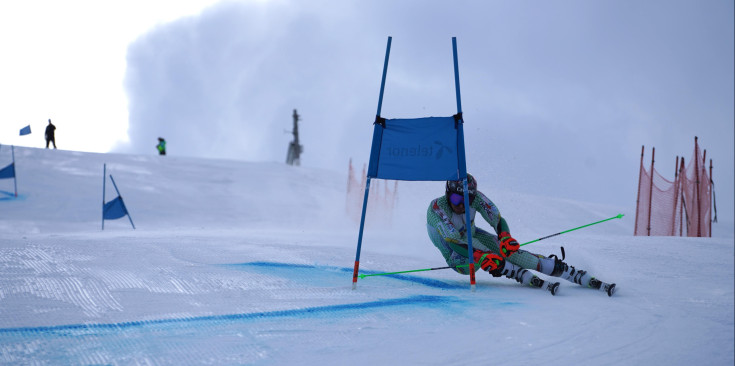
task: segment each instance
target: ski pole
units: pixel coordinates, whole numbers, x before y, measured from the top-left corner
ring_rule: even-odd
[[[467,267],[470,265],[468,264],[464,264],[466,265],[450,266],[440,267],[421,269],[414,270],[410,270],[394,272],[385,273],[367,274],[362,274],[357,276],[361,278],[361,279],[367,277],[372,276],[389,275],[407,273],[415,272],[428,271],[445,269],[454,268]]]
[[[621,214],[617,215],[607,219],[602,220],[592,223],[571,229],[557,233],[553,234],[537,239],[521,244],[519,245],[522,246],[529,244],[549,238],[556,236],[573,231],[590,226],[604,222],[614,219],[618,219],[623,217],[625,215]]]
[[[410,270],[394,272],[379,273],[373,274],[364,274],[358,275],[361,279],[367,277],[373,276],[388,275],[407,273],[416,272],[437,270],[454,268],[467,267],[470,265],[466,264],[464,265],[452,266],[438,267],[422,269]],[[602,220],[592,223],[550,235],[537,239],[518,245],[522,246],[563,234],[583,228],[604,222],[614,219],[618,219],[623,217],[623,214],[619,214],[610,218]]]

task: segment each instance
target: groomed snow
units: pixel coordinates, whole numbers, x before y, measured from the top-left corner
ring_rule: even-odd
[[[282,164],[169,157],[82,153],[15,147],[19,197],[12,197],[13,180],[0,180],[0,364],[225,364],[382,365],[386,364],[457,365],[523,364],[557,365],[732,365],[734,361],[734,243],[732,223],[714,223],[715,238],[632,237],[635,197],[615,207],[529,195],[480,181],[480,189],[498,205],[516,237],[522,242],[624,213],[625,217],[529,245],[523,248],[547,255],[566,247],[566,261],[620,287],[614,298],[564,281],[557,296],[478,272],[477,292],[469,291],[469,278],[447,270],[362,278],[354,291],[351,286],[358,227],[346,214],[347,173],[286,166]],[[425,213],[429,201],[443,193],[443,183],[400,182],[397,203],[390,225],[381,224],[383,212],[369,212],[361,259],[361,274],[445,266],[445,262],[426,236]],[[107,222],[101,231],[102,173],[104,163],[116,182],[137,229],[133,231],[127,218]],[[10,147],[0,146],[0,168],[10,163]],[[116,196],[107,180],[107,201]]]

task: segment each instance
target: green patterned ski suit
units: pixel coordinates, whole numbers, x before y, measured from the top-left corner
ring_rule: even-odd
[[[465,219],[465,214],[456,214],[451,208],[446,195],[431,201],[427,211],[427,229],[429,237],[444,257],[449,266],[469,265]],[[471,226],[473,242],[473,249],[493,252],[500,255],[499,248],[499,241],[497,236],[476,227],[474,221],[475,215],[478,211],[484,220],[488,222],[497,234],[504,231],[510,232],[506,221],[502,218],[496,205],[482,193],[478,191],[470,207]],[[520,250],[506,259],[507,261],[526,269],[539,270],[539,256],[524,250]],[[453,269],[462,274],[469,274],[469,267],[461,267]],[[480,269],[480,265],[476,265],[475,270]]]

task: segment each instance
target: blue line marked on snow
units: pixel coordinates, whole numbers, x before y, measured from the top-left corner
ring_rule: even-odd
[[[296,264],[275,262],[246,262],[248,263],[230,264],[224,266],[249,267],[254,267],[267,270],[274,274],[278,274],[282,276],[288,274],[290,278],[298,280],[317,282],[315,281],[324,282],[324,278],[316,278],[319,274],[338,273],[341,275],[332,279],[333,285],[337,286],[349,284],[354,268],[313,265]],[[467,283],[451,283],[433,279],[415,276],[397,274],[395,275],[386,275],[382,277],[395,279],[420,284],[434,288],[445,289],[467,289]],[[361,270],[360,274],[370,274],[383,273],[379,271]],[[348,274],[348,277],[342,276],[342,272]],[[374,281],[373,278],[368,281]]]
[[[17,197],[15,197],[15,193],[2,190],[0,190],[0,201],[3,201],[16,200],[24,198],[21,194]]]
[[[236,321],[257,320],[273,318],[285,318],[289,317],[298,318],[316,317],[327,314],[355,310],[363,310],[412,305],[436,307],[462,303],[459,299],[449,296],[418,295],[400,298],[379,300],[367,302],[346,304],[331,305],[265,312],[231,314],[193,317],[149,320],[114,323],[98,323],[32,327],[0,328],[0,335],[17,334],[43,334],[61,336],[68,336],[70,332],[81,332],[85,334],[103,331],[116,331],[128,329],[157,327],[169,325],[191,325],[195,323],[228,323]]]

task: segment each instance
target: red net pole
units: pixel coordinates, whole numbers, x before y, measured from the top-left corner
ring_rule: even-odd
[[[679,184],[679,194],[681,198],[681,204],[679,207],[679,236],[683,236],[684,230],[684,184],[686,177],[684,173],[684,158],[682,155],[681,160],[681,164],[679,167]]]
[[[677,155],[675,163],[675,172],[674,187],[673,202],[673,206],[671,214],[672,219],[672,223],[670,235],[672,236],[676,236],[676,225],[677,221],[676,208],[678,203],[679,191],[679,186],[680,182],[679,182],[677,169],[679,164],[679,158]]]
[[[652,154],[651,169],[650,171],[651,175],[651,179],[649,191],[648,214],[647,235],[650,236],[651,228],[651,220],[652,212],[651,214],[652,206],[653,181],[654,171],[655,151],[655,147],[653,147],[652,150]]]
[[[712,187],[712,159],[710,159],[709,174],[710,183],[710,187]],[[709,222],[709,237],[713,236],[712,235],[712,219],[710,219]],[[710,206],[710,212],[712,212],[712,205],[711,201],[709,202]]]
[[[700,182],[699,159],[698,139],[695,135],[695,163],[696,183],[695,187],[696,191],[697,215],[697,237],[701,237],[701,205]]]
[[[351,183],[354,178],[354,175],[352,163],[352,159],[351,158],[349,159],[348,172],[347,189],[347,193],[349,194],[351,187]]]
[[[709,227],[708,221],[709,213],[710,199],[710,195],[707,194],[708,190],[707,191],[708,177],[706,167],[706,156],[707,152],[706,149],[703,149],[703,153],[701,165],[701,172],[700,176],[703,181],[701,187],[701,188],[705,190],[704,199],[701,198],[701,191],[700,194],[700,200],[704,206],[705,204],[704,211],[705,213],[703,217],[700,217],[703,226],[702,230],[707,230]],[[708,236],[710,235],[706,232],[701,235],[704,236]]]
[[[643,168],[644,146],[642,146],[641,153],[641,159],[639,173],[639,183],[637,195],[636,206],[636,217],[634,229],[634,235],[638,235],[638,216],[640,213],[640,199],[642,172]]]

